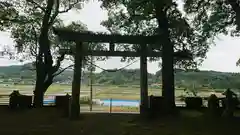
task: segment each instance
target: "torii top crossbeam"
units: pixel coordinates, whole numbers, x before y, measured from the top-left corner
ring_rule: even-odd
[[[91,32],[78,32],[70,30],[64,29],[54,29],[54,33],[59,36],[60,39],[66,41],[83,42],[87,42],[108,43],[120,43],[135,44],[139,44],[144,48],[144,55],[148,57],[162,57],[162,52],[160,51],[156,51],[148,50],[146,46],[147,45],[153,45],[160,44],[159,40],[160,40],[158,35],[150,36],[130,35],[119,35],[115,34],[111,35],[107,34],[98,34]],[[143,52],[129,51],[115,51],[93,50],[89,50],[83,55],[102,56],[110,56],[114,57],[115,56],[119,57],[123,56],[128,57],[140,57],[143,53]],[[185,59],[189,59],[188,55],[186,56],[177,52],[174,52],[174,57],[182,58]],[[72,54],[71,50],[67,50],[67,54]]]
[[[70,30],[62,29],[54,29],[54,33],[59,36],[62,40],[68,41],[83,42],[89,42],[108,43],[118,43],[137,44],[156,44],[158,40],[159,36],[149,36],[131,35],[127,35],[111,34],[113,35],[105,34],[98,34],[90,32],[78,32]]]

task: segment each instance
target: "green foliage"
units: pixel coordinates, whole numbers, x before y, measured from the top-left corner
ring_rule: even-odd
[[[207,40],[211,42],[213,42],[214,38],[220,34],[222,34],[234,36],[239,36],[240,24],[240,8],[239,1],[237,0],[213,0],[209,1],[201,0],[184,0],[185,4],[184,3],[184,8],[189,18],[191,18],[193,21],[192,25],[199,31],[202,36],[202,40]],[[239,65],[240,61],[239,59],[236,64]]]
[[[185,0],[185,4],[184,7],[186,12],[192,17],[194,21],[193,22],[194,27],[201,31],[205,38],[210,38],[214,37],[220,33],[227,34],[231,32],[233,36],[237,29],[235,29],[232,27],[237,25],[236,13],[233,9],[232,5],[230,4],[229,0],[220,1],[218,0],[206,1],[198,0],[192,1],[194,0]],[[230,30],[229,28],[233,28],[233,29]],[[237,2],[237,0],[232,1]]]
[[[16,10],[12,4],[7,1],[1,1],[0,4],[0,30],[6,30],[10,25],[11,27],[11,20],[17,16],[18,15],[18,11],[16,11]]]
[[[185,98],[186,108],[191,109],[200,109],[203,105],[203,99],[200,97],[187,97]]]
[[[29,0],[28,1],[22,0],[18,1],[14,0],[9,3],[9,7],[11,6],[12,8],[21,13],[16,16],[11,20],[9,20],[11,23],[10,29],[11,33],[11,36],[15,42],[15,46],[18,50],[17,54],[11,52],[12,58],[23,60],[31,59],[35,61],[38,54],[39,54],[40,42],[40,36],[43,22],[43,18],[45,13],[46,8],[46,4],[48,0],[43,0],[39,1]],[[76,22],[72,22],[70,25],[64,26],[63,22],[58,16],[63,13],[65,13],[72,9],[81,9],[84,1],[78,0],[56,0],[53,7],[51,15],[49,19],[48,37],[50,41],[50,45],[51,53],[53,57],[53,60],[61,59],[62,52],[61,49],[68,49],[74,47],[75,45],[74,43],[64,42],[59,42],[58,38],[54,35],[52,30],[52,26],[58,28],[64,28],[76,31],[87,31],[87,26],[80,21]],[[84,44],[91,49],[100,50],[104,49],[103,45],[99,44]],[[70,56],[67,58],[72,61],[74,59]],[[98,57],[97,60],[101,60],[104,58]],[[85,61],[84,65],[86,66],[89,64]],[[86,57],[86,61],[90,59],[89,57]],[[58,6],[61,6],[60,10]],[[21,57],[18,56],[21,55]]]
[[[154,35],[159,34],[157,18],[155,7],[157,1],[139,0],[131,0],[127,1],[115,0],[102,0],[103,2],[102,6],[107,9],[109,17],[106,21],[102,22],[102,25],[106,27],[111,33],[129,34],[136,35]],[[171,41],[174,45],[174,52],[184,52],[181,54],[188,55],[190,52],[192,59],[175,59],[176,68],[196,68],[202,61],[205,57],[205,55],[208,49],[208,44],[203,40],[199,40],[201,36],[198,32],[193,29],[186,17],[184,17],[180,11],[179,11],[175,2],[168,1],[170,6],[167,12],[167,17],[169,25],[170,37]],[[162,45],[165,43],[162,41],[167,40],[162,36],[159,37],[160,41],[155,45],[150,45],[148,48],[155,51],[162,51]],[[118,49],[127,50],[139,50],[140,45],[135,45],[129,46],[120,44],[122,45],[118,45]],[[150,58],[151,61],[159,60],[159,58]],[[164,3],[157,3],[161,5]]]
[[[64,26],[63,21],[59,18],[59,14],[66,13],[70,10],[75,9],[82,9],[83,0],[39,0],[41,1],[33,0],[13,0],[9,2],[12,6],[19,14],[10,20],[11,24],[9,31],[11,32],[11,36],[15,42],[15,48],[17,49],[17,53],[13,52],[9,52],[6,54],[10,54],[11,58],[20,59],[21,61],[29,59],[33,61],[32,66],[36,73],[35,78],[36,82],[36,86],[34,92],[39,98],[35,97],[33,102],[38,102],[37,104],[41,104],[42,97],[57,76],[68,68],[61,68],[62,63],[67,54],[66,55],[66,51],[61,51],[64,49],[68,49],[74,47],[73,43],[65,42],[59,42],[58,38],[53,33],[53,27],[64,28],[77,31],[83,31],[87,30],[87,26],[79,22],[74,22],[67,26]],[[92,49],[103,49],[103,46],[100,44],[86,44],[84,45]],[[84,67],[89,64],[85,61],[89,58],[87,56],[85,60]],[[69,56],[68,59],[72,61],[72,56]],[[22,81],[22,75],[21,78]]]

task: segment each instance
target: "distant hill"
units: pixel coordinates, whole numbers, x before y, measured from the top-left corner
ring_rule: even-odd
[[[35,80],[35,71],[31,65],[32,64],[27,64],[23,65],[19,65],[5,66],[0,66],[0,79],[4,79],[6,80],[11,79],[16,80],[20,79],[25,80],[31,80],[31,82],[34,82]],[[73,72],[68,70],[67,70],[60,75],[55,78],[55,82],[58,81],[66,81],[68,76],[70,77],[70,81],[71,80]]]
[[[177,87],[203,87],[219,89],[231,88],[235,88],[240,89],[240,73],[231,73],[212,71],[189,71],[187,72],[179,69],[175,71],[175,83]],[[140,85],[140,69],[129,69],[127,70],[123,70],[115,72],[108,72],[104,71],[100,73],[94,73],[94,84],[119,85]],[[29,63],[25,65],[2,66],[0,66],[0,78],[6,82],[20,80],[24,80],[26,83],[31,82],[31,83],[35,82],[35,70],[29,70],[31,66]],[[71,83],[73,75],[73,71],[67,70],[56,77],[54,81],[60,83]],[[148,74],[148,80],[149,84],[161,84],[161,72],[160,70],[154,74]],[[83,73],[83,83],[87,84],[89,79],[89,73]]]

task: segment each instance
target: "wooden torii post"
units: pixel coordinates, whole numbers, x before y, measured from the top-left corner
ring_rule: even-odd
[[[72,97],[70,113],[70,118],[75,118],[79,117],[80,111],[80,106],[79,102],[81,79],[82,57],[87,55],[98,56],[105,56],[120,57],[124,56],[129,57],[140,57],[140,69],[141,73],[140,78],[140,87],[141,93],[140,114],[144,114],[147,112],[148,104],[148,80],[147,75],[148,77],[147,66],[147,57],[161,57],[163,53],[154,51],[149,51],[147,45],[153,45],[158,44],[158,36],[143,36],[121,35],[96,34],[88,32],[77,32],[64,29],[54,29],[54,33],[59,36],[60,39],[64,41],[74,41],[76,44],[76,51],[71,50],[67,50],[68,54],[74,55],[75,59],[74,74],[72,85]],[[82,47],[82,42],[108,43],[110,43],[110,48],[112,48],[113,43],[118,43],[137,44],[141,45],[140,51],[118,51],[112,50],[106,51],[88,50],[83,52]]]

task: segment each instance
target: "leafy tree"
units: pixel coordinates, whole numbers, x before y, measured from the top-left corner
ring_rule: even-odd
[[[201,40],[208,40],[212,42],[213,42],[214,38],[220,34],[235,36],[239,36],[240,24],[240,4],[239,0],[213,0],[209,1],[205,0],[184,0],[185,4],[184,5],[184,10],[193,21],[193,25],[199,32],[199,33],[203,35]],[[240,59],[239,59],[236,64],[239,65],[240,63]]]
[[[18,12],[17,12],[12,4],[6,1],[1,1],[0,4],[0,30],[6,30],[3,28],[8,28],[6,27],[10,26],[11,22],[10,20],[14,18],[16,15],[17,17]]]
[[[162,1],[158,0],[130,0],[126,1],[116,0],[103,0],[102,6],[108,10],[109,19],[102,23],[109,31],[113,33],[128,34],[139,35],[137,34],[146,35],[154,35],[158,34],[159,36],[160,43],[156,45],[148,46],[148,49],[161,52],[162,50],[162,72],[163,92],[162,94],[165,98],[169,107],[175,106],[174,95],[174,73],[173,64],[177,68],[196,68],[202,61],[205,57],[208,47],[206,40],[199,40],[201,36],[198,32],[195,31],[193,27],[189,24],[188,19],[181,14],[177,7],[177,3],[170,0],[166,0]],[[137,51],[141,47],[138,45],[133,45],[129,47],[125,45],[121,45],[122,49],[129,50],[133,50]],[[151,61],[159,60],[159,58],[150,58]],[[178,55],[178,58],[174,58],[174,55]],[[188,59],[181,59],[186,58]]]
[[[62,72],[65,69],[61,69],[61,64],[65,57],[66,53],[65,51],[61,51],[62,48],[66,48],[66,46],[72,46],[72,43],[62,43],[58,41],[56,36],[53,33],[53,27],[60,28],[64,27],[62,20],[59,17],[60,14],[65,13],[74,8],[77,9],[81,9],[84,0],[25,0],[12,0],[11,3],[20,14],[11,21],[15,23],[11,28],[12,37],[15,41],[18,52],[24,56],[23,59],[29,58],[34,60],[34,66],[36,70],[36,81],[34,93],[34,105],[37,107],[41,107],[43,103],[43,97],[48,88],[53,82],[54,77]],[[79,30],[86,30],[86,26],[80,23],[73,23],[65,28]]]

